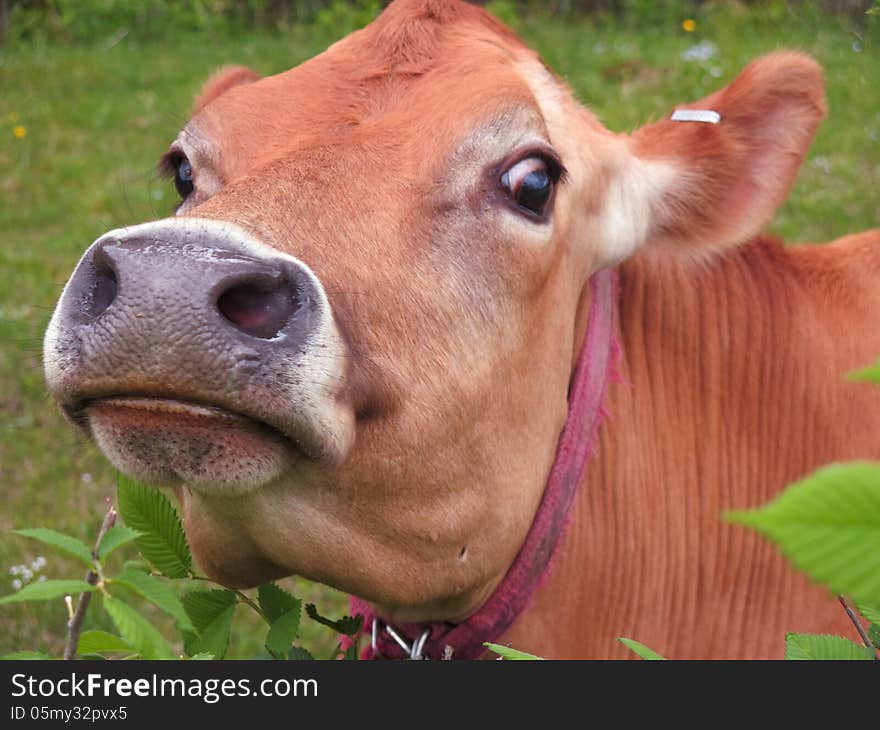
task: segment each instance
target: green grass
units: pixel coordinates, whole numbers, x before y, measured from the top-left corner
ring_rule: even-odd
[[[0,533],[20,527],[46,526],[65,531],[91,542],[101,520],[104,500],[114,494],[114,473],[92,446],[78,440],[47,399],[41,372],[41,337],[55,301],[81,253],[94,238],[109,228],[170,214],[176,199],[171,185],[155,178],[154,164],[185,118],[194,93],[213,70],[226,63],[246,63],[262,73],[280,72],[321,50],[335,38],[324,26],[273,33],[265,31],[217,35],[192,32],[149,40],[126,38],[111,46],[104,37],[88,45],[16,43],[0,50],[0,489]],[[826,68],[830,113],[791,196],[771,228],[792,240],[825,240],[880,224],[880,53],[880,18],[819,17],[806,9],[792,15],[781,2],[759,10],[715,2],[696,14],[697,30],[686,33],[672,12],[641,23],[637,18],[564,21],[533,17],[517,22],[518,31],[535,46],[611,129],[629,130],[666,114],[676,103],[699,98],[727,81],[750,59],[780,46],[810,51]],[[0,653],[19,649],[60,650],[66,616],[61,603],[50,606],[5,607],[0,613]],[[0,534],[0,595],[11,591],[10,566],[32,560],[43,551],[25,539]],[[326,614],[344,610],[340,594],[296,580],[287,586],[315,601]],[[257,656],[263,636],[242,621],[230,656]],[[716,56],[702,62],[684,62],[680,54],[704,40],[716,44]],[[47,554],[49,577],[79,577],[80,568]],[[322,629],[319,650],[326,655],[328,638]],[[19,124],[27,131],[22,139],[13,134]]]

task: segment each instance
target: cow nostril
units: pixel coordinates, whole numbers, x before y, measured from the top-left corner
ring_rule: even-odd
[[[239,329],[252,336],[265,339],[269,339],[277,335],[297,310],[299,305],[296,288],[291,283],[285,283],[280,286],[269,287],[255,283],[242,283],[234,286],[223,293],[217,301],[217,307],[223,317]]]
[[[91,296],[89,303],[89,312],[92,318],[96,318],[101,314],[109,307],[116,297],[118,285],[115,272],[109,267],[101,266],[95,269],[93,285]]]

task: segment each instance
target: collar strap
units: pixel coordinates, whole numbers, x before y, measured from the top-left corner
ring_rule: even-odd
[[[605,413],[603,403],[608,384],[612,380],[619,350],[615,336],[617,283],[614,270],[600,270],[590,278],[593,296],[586,335],[570,385],[568,415],[558,442],[556,455],[542,499],[524,543],[502,582],[483,606],[461,623],[431,622],[420,624],[389,624],[376,616],[369,604],[354,596],[350,598],[352,614],[363,616],[364,632],[372,641],[362,654],[363,658],[393,658],[476,659],[485,653],[484,642],[493,642],[500,638],[529,604],[547,569],[559,541],[588,459],[594,452],[599,426]]]

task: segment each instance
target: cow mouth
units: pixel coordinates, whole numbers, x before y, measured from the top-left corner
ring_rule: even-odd
[[[88,429],[98,446],[118,469],[142,481],[160,486],[176,486],[181,484],[208,493],[233,496],[250,491],[275,479],[304,453],[296,442],[268,423],[217,406],[162,397],[112,396],[88,400],[67,411],[72,418]]]

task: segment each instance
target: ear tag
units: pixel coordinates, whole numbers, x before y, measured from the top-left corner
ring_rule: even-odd
[[[684,122],[697,122],[717,124],[721,121],[721,116],[718,112],[711,110],[685,109],[680,109],[673,112],[670,118],[671,121]]]

